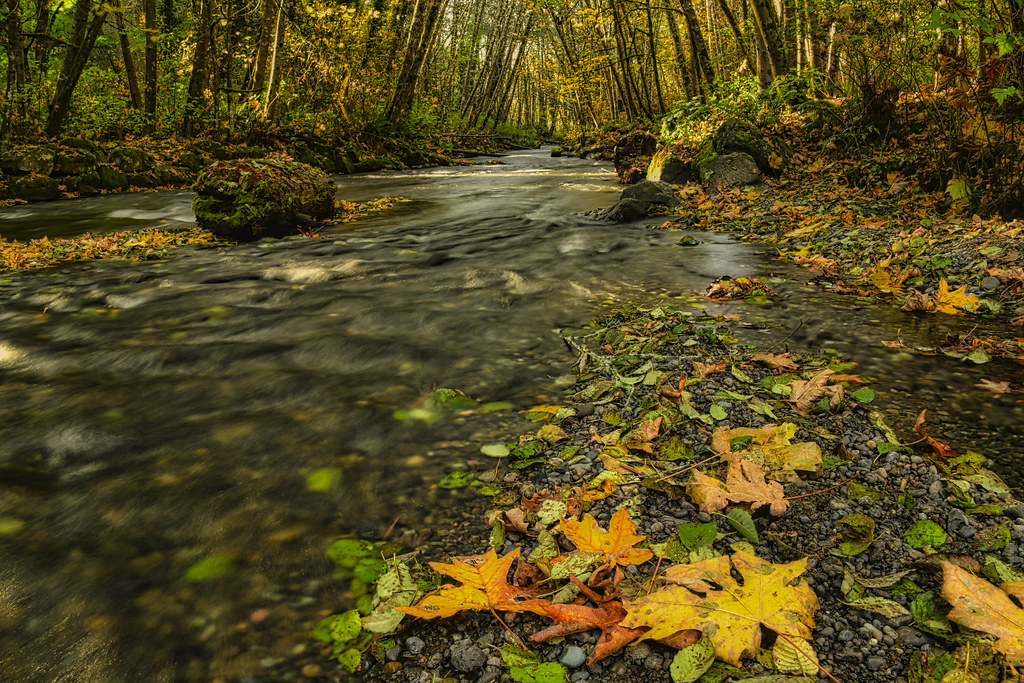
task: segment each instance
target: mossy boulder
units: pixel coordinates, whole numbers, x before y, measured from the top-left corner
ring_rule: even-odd
[[[118,148],[110,153],[109,162],[127,174],[141,173],[152,169],[155,163],[153,156],[144,150],[133,148]]]
[[[652,157],[655,153],[658,143],[656,137],[645,131],[638,131],[622,137],[614,148],[613,162],[621,183],[626,184],[632,184],[644,179]]]
[[[0,167],[7,172],[15,174],[26,174],[49,175],[53,172],[57,149],[55,145],[48,144],[21,148],[5,156],[0,162]]]
[[[659,181],[671,184],[683,184],[694,181],[695,177],[689,162],[664,150],[656,153],[652,158],[647,170],[646,179],[650,181]]]
[[[735,153],[747,154],[762,172],[769,175],[779,175],[788,167],[793,155],[793,149],[784,141],[735,118],[729,118],[717,130],[711,142],[714,152],[719,155],[729,155]]]
[[[10,189],[12,196],[31,201],[44,201],[56,199],[60,196],[59,182],[47,176],[33,174],[15,178],[10,181]]]
[[[197,194],[192,206],[199,225],[222,237],[239,241],[252,241],[265,237],[282,237],[295,234],[301,226],[334,217],[334,181],[323,171],[302,163],[277,159],[239,159],[215,162],[201,172],[193,187]]]

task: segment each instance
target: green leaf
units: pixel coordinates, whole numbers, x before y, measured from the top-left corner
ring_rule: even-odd
[[[687,549],[691,551],[714,542],[717,537],[718,531],[717,525],[713,523],[684,523],[678,527],[677,533],[680,541]]]
[[[504,663],[508,667],[513,680],[519,683],[563,683],[568,680],[565,668],[557,662],[543,662],[535,655],[527,650],[516,646],[506,645],[498,649]]]
[[[911,613],[904,607],[895,601],[885,598],[877,597],[867,597],[849,601],[845,603],[851,606],[876,613],[891,619],[907,615]]]
[[[853,556],[865,551],[874,540],[875,526],[875,521],[863,514],[854,513],[837,520],[837,523],[848,527],[844,531],[845,540],[839,545],[839,551],[842,555]]]
[[[977,549],[984,552],[990,552],[1000,550],[1008,545],[1011,539],[1010,531],[1007,522],[999,525],[992,525],[982,530],[975,535],[972,541]]]
[[[714,645],[708,637],[704,636],[694,644],[677,652],[670,666],[670,674],[674,683],[693,683],[702,677],[711,667],[715,660]]]
[[[372,555],[374,544],[358,539],[337,539],[325,550],[326,556],[341,567],[354,568],[360,560]]]
[[[474,475],[464,471],[454,471],[445,476],[438,484],[439,487],[445,489],[456,489],[466,487]]]
[[[851,396],[860,403],[869,403],[875,399],[875,392],[871,389],[865,387],[851,393]]]
[[[990,362],[992,359],[991,355],[980,348],[976,348],[967,355],[964,359],[978,365]]]
[[[938,525],[930,520],[919,520],[905,532],[903,538],[906,543],[919,550],[928,547],[938,547],[947,541],[947,533]]]
[[[753,544],[757,544],[759,540],[759,536],[752,518],[749,512],[741,508],[733,508],[728,511],[726,516],[732,526],[748,541]]]
[[[307,476],[306,483],[307,490],[317,492],[328,492],[342,480],[342,470],[338,468],[322,468],[314,471]]]
[[[709,414],[714,420],[719,421],[726,419],[728,417],[728,413],[720,406],[717,404],[712,404],[709,410]]]
[[[509,447],[503,443],[496,443],[482,446],[480,452],[485,455],[491,457],[500,458],[508,456],[510,452]]]
[[[186,578],[191,581],[202,581],[216,578],[230,572],[234,569],[235,559],[232,555],[217,554],[201,559],[190,566],[186,573]]]

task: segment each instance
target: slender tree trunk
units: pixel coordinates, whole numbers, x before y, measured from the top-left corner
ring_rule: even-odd
[[[143,0],[143,8],[146,34],[145,55],[145,88],[144,103],[147,120],[144,128],[145,134],[151,134],[155,132],[156,124],[157,84],[158,44],[159,29],[156,18],[156,0]]]
[[[752,69],[753,67],[753,62],[748,51],[745,38],[739,27],[734,15],[728,5],[727,0],[719,0],[719,6],[727,23],[737,42],[738,47],[743,58]]]
[[[17,133],[25,121],[25,88],[28,82],[28,74],[22,31],[19,0],[7,0],[8,15],[6,21],[5,31],[8,56],[8,70],[0,123],[0,148],[5,147],[12,134]]]
[[[193,65],[189,82],[186,108],[182,125],[182,135],[189,138],[197,132],[199,125],[199,119],[202,115],[206,105],[206,93],[209,80],[213,49],[213,33],[214,27],[212,6],[213,0],[201,0],[201,18],[199,26]]]
[[[442,8],[442,0],[417,0],[412,26],[401,71],[399,75],[395,93],[389,105],[385,116],[386,120],[394,123],[405,119],[413,105],[416,88],[428,47],[428,41],[432,36]]]
[[[651,61],[654,80],[657,94],[659,109],[659,113],[664,113],[666,108],[659,71],[659,67],[655,37],[655,28],[650,0],[645,0],[645,6],[648,30],[649,48],[651,55]]]
[[[681,82],[686,98],[689,99],[695,96],[694,84],[689,62],[687,58],[686,52],[673,11],[666,8],[664,11],[673,45],[676,58],[676,62]]]
[[[750,0],[754,10],[753,15],[757,29],[763,41],[773,79],[780,77],[788,71],[786,59],[781,45],[777,19],[774,9],[769,5],[768,0]]]
[[[45,127],[45,134],[50,137],[56,136],[61,130],[66,119],[74,91],[89,59],[93,47],[101,31],[107,15],[106,6],[100,5],[90,23],[90,0],[78,0],[76,4],[71,42],[67,45],[61,70]]]
[[[709,90],[714,85],[715,77],[710,58],[707,45],[691,0],[678,0],[685,19],[693,53],[693,58],[699,77],[702,77]]]
[[[276,112],[279,96],[282,69],[280,64],[285,40],[285,12],[287,0],[279,0],[272,55],[271,55],[268,78],[269,82],[267,86],[263,109],[263,119],[268,120],[274,116]]]
[[[111,5],[114,10],[123,62],[124,62],[126,78],[133,108],[141,111],[143,107],[143,100],[139,85],[135,62],[130,46],[127,29],[124,19],[124,8],[119,0],[112,0]]]
[[[261,18],[260,31],[256,46],[255,61],[250,87],[258,99],[262,100],[267,85],[267,68],[271,52],[271,48],[277,35],[276,26],[276,19],[279,12],[279,0],[263,0],[263,13]]]

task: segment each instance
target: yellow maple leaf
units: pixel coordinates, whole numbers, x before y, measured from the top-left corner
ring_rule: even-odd
[[[963,286],[956,290],[950,291],[949,286],[945,278],[941,278],[935,295],[937,311],[953,315],[958,315],[962,313],[962,309],[972,307],[979,302],[979,298],[975,295],[966,293],[966,286]]]
[[[794,481],[798,478],[797,471],[816,473],[821,472],[822,458],[820,446],[813,442],[790,443],[796,432],[796,425],[788,422],[780,425],[770,424],[757,428],[716,429],[712,436],[711,449],[725,457],[734,452],[743,458],[765,466],[773,473],[773,477],[781,481]],[[737,439],[748,440],[743,446],[734,445]]]
[[[949,613],[948,618],[971,629],[984,632],[996,637],[995,649],[1004,654],[1012,665],[1019,666],[1024,664],[1024,611],[1010,599],[1011,595],[1019,601],[1024,601],[1024,582],[1003,583],[999,588],[950,562],[944,560],[941,564],[943,571],[943,583],[942,596],[955,608]]]
[[[740,666],[742,658],[755,654],[760,646],[763,627],[792,638],[810,639],[818,604],[816,595],[803,578],[791,586],[805,571],[807,558],[777,566],[752,555],[739,551],[731,556],[732,565],[742,578],[742,584],[727,571],[702,573],[710,589],[696,593],[685,585],[672,585],[661,588],[638,600],[626,602],[627,615],[620,625],[627,628],[648,628],[641,639],[661,639],[686,629],[700,629],[714,644],[716,657],[735,666]]]
[[[654,556],[651,550],[631,547],[646,538],[636,534],[636,528],[626,509],[622,507],[612,516],[607,533],[599,528],[594,517],[589,514],[585,515],[582,521],[564,519],[561,523],[561,531],[579,550],[587,552],[597,552],[605,555],[613,562],[620,565],[639,565],[649,560]]]
[[[688,482],[686,491],[692,500],[702,511],[710,513],[723,509],[730,502],[750,504],[751,510],[756,511],[762,507],[768,506],[771,515],[780,516],[788,509],[789,503],[784,498],[783,486],[777,482],[767,482],[762,467],[758,464],[742,458],[737,454],[729,454],[729,464],[726,483],[722,484],[718,479],[695,471]]]
[[[465,558],[454,558],[452,564],[431,562],[430,566],[436,571],[459,581],[462,585],[444,585],[436,592],[425,597],[416,606],[396,608],[403,612],[426,619],[450,617],[459,612],[467,610],[495,610],[544,614],[543,606],[549,602],[536,598],[537,590],[520,588],[510,585],[507,579],[510,567],[521,551],[517,548],[499,559],[493,549],[484,555]]]

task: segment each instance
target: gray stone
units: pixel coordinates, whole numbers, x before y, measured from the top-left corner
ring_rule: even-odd
[[[54,146],[44,145],[26,148],[5,157],[2,162],[2,167],[6,170],[19,173],[32,173],[42,175],[48,175],[53,172],[56,153]]]
[[[568,669],[573,669],[581,667],[585,662],[586,658],[586,654],[583,649],[575,645],[567,646],[558,661]]]
[[[62,175],[73,176],[81,175],[96,170],[97,164],[96,156],[90,153],[84,152],[80,153],[67,154],[63,153],[57,155],[54,169],[54,173]]]
[[[647,172],[647,181],[659,181],[674,184],[683,184],[694,181],[695,179],[690,163],[682,159],[668,155],[664,152],[659,152],[652,159]]]
[[[639,201],[649,206],[657,204],[669,207],[673,207],[679,205],[679,200],[674,190],[668,183],[657,181],[644,181],[626,189],[622,194],[622,200],[630,199]]]
[[[557,146],[551,149],[551,157],[556,158],[562,157],[564,152],[563,147]]]
[[[916,629],[909,626],[904,626],[897,630],[898,636],[901,642],[908,647],[917,649],[934,642],[932,637]]]
[[[644,204],[637,200],[629,199],[621,199],[614,205],[600,214],[598,218],[618,223],[624,223],[640,219],[646,217],[647,213],[647,208]]]
[[[487,654],[485,651],[470,640],[461,640],[452,644],[450,648],[450,658],[452,667],[456,670],[465,673],[483,667],[487,661]]]
[[[981,282],[981,286],[984,290],[989,291],[995,290],[1001,286],[1001,282],[998,278],[991,276],[986,276]]]
[[[699,168],[701,178],[704,179],[709,189],[714,193],[725,187],[738,187],[763,183],[763,178],[752,158],[742,153],[734,153],[726,155],[718,155],[702,163]]]
[[[880,670],[886,666],[886,659],[883,657],[875,655],[867,657],[865,664],[869,670],[876,671]]]
[[[413,636],[406,640],[405,647],[411,654],[418,654],[422,652],[425,647],[425,643],[421,638]]]

